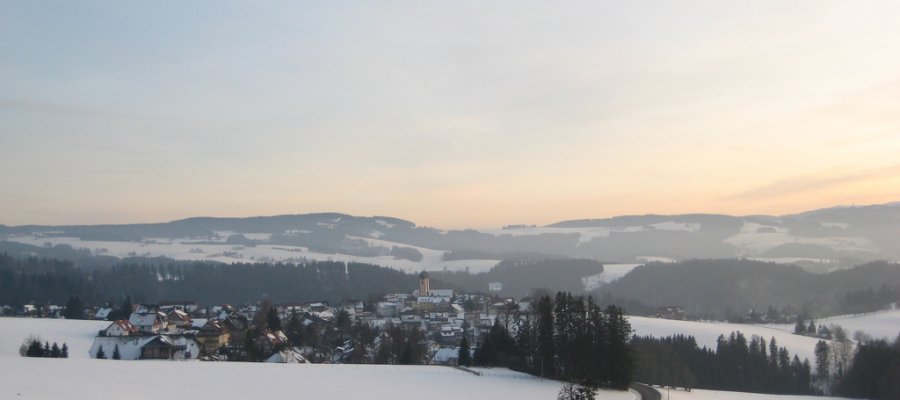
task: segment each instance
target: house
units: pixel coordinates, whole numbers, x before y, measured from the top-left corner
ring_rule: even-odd
[[[117,320],[112,322],[108,327],[100,331],[100,336],[130,336],[139,334],[139,329],[133,325],[129,321],[123,320]]]
[[[442,365],[456,366],[458,363],[459,349],[456,347],[443,347],[434,352],[431,359],[431,364]]]
[[[130,317],[128,322],[137,327],[141,334],[157,334],[167,329],[168,324],[166,315],[161,312],[143,309],[138,311],[133,312]]]
[[[266,354],[271,354],[283,348],[289,344],[289,340],[285,334],[281,330],[273,331],[269,329],[265,329],[256,340],[257,346],[261,353]]]
[[[89,352],[90,358],[96,358],[101,348],[107,359],[112,359],[117,348],[121,360],[158,359],[175,360],[196,359],[200,352],[200,347],[194,337],[187,335],[156,335],[152,336],[118,336],[96,337]]]
[[[270,363],[302,364],[310,363],[302,354],[301,354],[299,350],[291,349],[284,349],[286,350],[277,351],[271,356],[263,362]]]
[[[664,307],[658,307],[655,314],[656,318],[668,319],[675,320],[685,320],[684,311],[681,306],[666,306]]]
[[[230,324],[228,324],[224,321],[216,319],[210,319],[200,330],[196,337],[201,347],[201,351],[205,354],[213,354],[220,348],[228,343],[231,336],[231,331]]]
[[[168,301],[164,302],[160,302],[159,305],[161,309],[167,310],[178,309],[190,314],[195,313],[199,311],[199,307],[197,303],[193,301]]]
[[[165,335],[159,335],[148,340],[142,341],[140,348],[141,355],[139,359],[163,359],[167,360],[171,359],[175,360],[194,359],[198,357],[201,348],[193,337],[182,335],[173,336]]]
[[[159,335],[153,338],[140,346],[140,359],[162,359],[166,360],[174,358],[175,346],[174,341],[166,336]]]
[[[188,313],[182,310],[178,309],[173,309],[166,315],[167,323],[167,330],[171,331],[178,330],[189,330],[192,326],[191,322],[191,318]]]

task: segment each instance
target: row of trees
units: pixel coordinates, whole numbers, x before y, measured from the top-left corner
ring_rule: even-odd
[[[636,354],[637,374],[636,378],[642,382],[666,386],[692,388],[696,387],[711,389],[763,393],[796,394],[810,393],[811,367],[808,360],[801,361],[796,355],[792,357],[785,347],[779,347],[774,337],[767,343],[765,339],[754,335],[749,340],[740,332],[733,332],[728,336],[719,336],[715,350],[698,346],[694,337],[679,335],[660,338],[636,336],[631,342]]]
[[[251,302],[265,296],[276,297],[285,301],[307,301],[320,300],[336,302],[344,298],[364,298],[383,293],[407,291],[418,284],[417,275],[368,264],[324,261],[295,264],[224,264],[212,262],[178,262],[166,259],[138,264],[124,262],[111,267],[96,268],[89,272],[66,261],[31,258],[20,259],[0,253],[0,304],[19,305],[31,303],[59,303],[76,298],[82,307],[86,304],[103,304],[111,298],[117,302],[125,296],[131,295],[135,301],[153,303],[168,299],[181,298],[189,292],[194,300],[206,304],[238,303]]]
[[[68,346],[64,342],[61,348],[55,341],[52,345],[48,342],[41,343],[41,339],[30,335],[23,343],[20,347],[19,352],[21,356],[26,357],[60,358],[68,358]]]
[[[872,399],[900,399],[900,335],[892,343],[882,340],[869,341],[859,344],[851,366],[838,384],[837,389],[838,395],[853,397],[862,397]]]
[[[503,366],[537,375],[579,383],[588,388],[607,387],[623,390],[627,388],[632,379],[633,369],[632,353],[630,348],[631,328],[621,308],[610,306],[603,310],[589,297],[575,296],[567,292],[558,292],[553,300],[548,294],[539,298],[534,314],[517,312],[509,325],[497,320],[487,334],[481,337],[472,361],[475,365]],[[460,353],[461,364],[466,357]]]

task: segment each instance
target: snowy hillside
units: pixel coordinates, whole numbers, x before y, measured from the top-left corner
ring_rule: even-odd
[[[198,243],[194,238],[161,238],[139,242],[131,241],[106,241],[84,240],[72,237],[44,237],[37,235],[16,235],[6,238],[10,241],[40,247],[47,246],[68,245],[75,249],[88,249],[92,254],[120,257],[138,256],[151,257],[163,256],[179,260],[204,261],[215,261],[227,263],[251,262],[296,262],[305,260],[314,261],[334,261],[368,263],[392,268],[408,272],[429,271],[446,269],[452,271],[468,269],[473,272],[480,272],[488,270],[499,262],[499,260],[461,260],[445,261],[441,259],[443,252],[414,246],[423,256],[422,261],[414,261],[387,256],[366,257],[341,254],[314,252],[305,247],[282,245],[260,245],[252,246]],[[364,239],[374,244],[410,246],[373,239]],[[244,236],[253,237],[253,233]]]
[[[860,331],[865,333],[875,339],[886,339],[892,342],[900,333],[900,310],[893,310],[857,315],[838,316],[819,320],[815,320],[817,324],[823,324],[827,326],[834,324],[843,327],[852,337],[853,333]],[[787,331],[793,331],[794,325],[772,325],[773,327]]]
[[[814,347],[818,339],[794,334],[787,330],[771,327],[755,325],[713,322],[684,321],[631,316],[629,320],[636,335],[650,335],[658,337],[679,334],[694,336],[697,341],[698,346],[716,349],[716,339],[721,335],[728,335],[734,331],[741,331],[748,339],[753,335],[764,337],[767,342],[774,336],[778,345],[786,347],[792,355],[797,354],[801,359],[806,358],[812,362],[814,358]]]
[[[769,325],[765,326],[760,325],[738,324],[715,322],[681,321],[631,316],[629,319],[635,334],[641,335],[666,336],[676,334],[694,335],[699,346],[704,346],[715,349],[718,335],[727,335],[733,331],[740,331],[748,338],[754,334],[763,337],[768,341],[774,336],[779,346],[784,346],[793,354],[797,354],[801,359],[807,358],[812,362],[814,358],[814,346],[819,339],[793,334],[794,324]],[[839,324],[851,335],[858,330],[874,338],[895,339],[900,331],[900,309],[854,316],[843,316],[817,320],[816,323],[826,325]]]

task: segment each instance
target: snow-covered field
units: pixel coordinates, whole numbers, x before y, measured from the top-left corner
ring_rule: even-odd
[[[722,391],[702,390],[696,389],[689,392],[681,390],[673,390],[659,389],[662,394],[662,399],[666,400],[670,399],[675,400],[717,400],[721,399],[732,400],[830,400],[844,399],[843,398],[814,396],[788,395],[777,395],[735,392]]]
[[[79,398],[95,400],[154,399],[171,395],[175,397],[219,399],[281,399],[290,398],[419,400],[498,399],[540,400],[555,399],[561,386],[561,382],[545,380],[503,369],[486,369],[482,377],[447,367],[427,366],[400,366],[238,363],[187,361],[130,361],[96,360],[87,358],[87,350],[97,329],[106,326],[106,322],[0,318],[0,399],[56,399]],[[36,334],[50,341],[67,342],[71,349],[70,359],[45,359],[25,358],[18,356],[18,346],[27,334]],[[601,391],[597,399],[634,400],[638,396],[632,392]]]
[[[739,234],[727,238],[724,242],[733,245],[738,248],[738,256],[755,256],[763,254],[768,250],[777,246],[790,243],[821,245],[839,251],[868,252],[878,253],[879,247],[867,238],[857,236],[837,237],[804,237],[791,235],[787,228],[763,225],[756,223],[745,222]]]
[[[644,264],[603,264],[604,270],[602,273],[581,278],[586,291],[591,291],[603,285],[611,282],[624,276],[638,266],[643,265]]]
[[[623,233],[640,232],[651,230],[679,231],[696,232],[702,227],[697,223],[685,223],[669,221],[645,226],[626,226],[604,227],[584,227],[578,228],[556,227],[520,227],[505,229],[484,229],[479,231],[497,236],[503,235],[520,236],[525,236],[547,234],[577,234],[579,237],[579,244],[589,242],[595,238],[604,238],[615,232]]]
[[[892,341],[896,339],[900,333],[900,310],[885,311],[856,315],[839,316],[817,320],[816,324],[823,324],[827,326],[833,324],[842,326],[852,337],[854,332],[861,331],[876,339],[885,339]],[[794,326],[791,324],[787,325],[771,325],[773,327],[787,331],[793,331]]]
[[[814,358],[814,346],[819,339],[793,334],[794,324],[755,325],[714,322],[683,321],[631,316],[629,320],[635,333],[641,335],[666,336],[679,333],[694,336],[700,346],[715,348],[717,339],[720,334],[727,335],[733,331],[740,331],[748,338],[754,334],[763,337],[768,341],[774,336],[779,346],[785,346],[792,354],[797,354],[801,359],[807,358],[812,362]],[[842,316],[816,320],[817,324],[829,325],[834,324],[840,325],[851,335],[857,331],[861,331],[876,339],[883,338],[893,341],[900,332],[900,309],[859,315]]]
[[[764,337],[768,343],[774,336],[779,347],[786,347],[793,357],[794,353],[802,359],[807,358],[811,363],[814,359],[814,347],[819,339],[792,334],[793,325],[790,330],[773,327],[756,325],[715,322],[683,321],[631,316],[629,319],[635,334],[641,335],[666,336],[677,334],[682,334],[694,336],[699,346],[704,346],[715,349],[717,338],[721,335],[728,335],[734,331],[741,331],[748,339],[753,335]]]
[[[103,321],[73,321],[53,319],[0,318],[0,399],[50,399],[81,398],[94,400],[143,399],[159,398],[161,391],[175,390],[181,398],[239,398],[268,399],[301,398],[354,399],[432,399],[436,400],[485,399],[547,400],[555,398],[562,383],[538,378],[501,368],[477,369],[483,373],[481,377],[447,367],[414,366],[231,363],[191,361],[130,361],[96,360],[88,358],[87,352],[97,331],[109,324]],[[719,391],[695,390],[688,392],[672,390],[668,394],[669,398],[677,400],[807,400],[832,398],[801,396],[781,396]],[[70,359],[40,359],[19,357],[17,350],[22,340],[31,333],[51,342],[66,342],[70,348]],[[685,329],[681,321],[655,320],[674,324],[650,324],[647,318],[631,317],[632,324],[646,330],[653,327],[657,335],[675,331],[696,334],[700,331],[716,331],[710,327]],[[633,392],[601,391],[596,398],[604,400],[633,400],[639,397]],[[716,324],[723,332],[731,324]],[[667,398],[667,393],[663,388],[663,399]]]

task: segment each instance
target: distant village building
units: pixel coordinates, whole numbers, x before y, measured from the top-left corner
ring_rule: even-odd
[[[656,315],[655,313],[656,318],[668,319],[675,320],[685,320],[684,310],[679,306],[666,306],[657,308]]]

